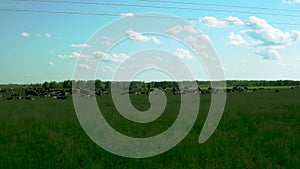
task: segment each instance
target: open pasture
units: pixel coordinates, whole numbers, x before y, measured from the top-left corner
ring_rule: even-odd
[[[132,159],[120,157],[105,151],[90,140],[81,127],[78,121],[73,107],[72,98],[68,97],[65,101],[48,98],[38,97],[34,100],[7,100],[0,97],[0,168],[122,168],[244,168],[298,168],[300,164],[300,88],[295,89],[280,89],[280,93],[275,93],[274,90],[258,90],[254,92],[240,92],[228,93],[226,107],[221,121],[215,132],[209,140],[203,144],[198,144],[198,138],[206,117],[210,104],[210,94],[200,95],[201,103],[197,121],[188,136],[174,148],[163,154],[151,158],[141,159]],[[153,136],[165,130],[173,123],[177,115],[181,96],[167,93],[168,102],[167,107],[163,115],[155,121],[148,124],[138,124],[128,121],[117,112],[113,105],[110,95],[97,96],[98,104],[108,122],[117,130],[130,136],[137,137]],[[149,108],[148,95],[131,95],[131,101],[138,110],[145,110]]]

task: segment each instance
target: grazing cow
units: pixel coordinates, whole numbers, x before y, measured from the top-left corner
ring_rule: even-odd
[[[177,94],[177,90],[174,88],[172,88],[172,93],[173,95]]]
[[[103,90],[102,92],[103,94],[107,94],[108,96],[109,92],[108,90]]]
[[[25,95],[28,96],[38,96],[38,93],[36,91],[30,90],[25,90]]]
[[[62,100],[68,99],[67,98],[67,96],[63,95],[59,96],[58,95],[57,99]]]
[[[16,93],[12,94],[11,93],[11,97],[20,97],[20,94],[14,94]]]
[[[202,94],[202,91],[196,90],[193,92],[196,94]]]
[[[96,92],[89,90],[82,89],[81,88],[80,93],[83,97],[84,96],[90,97],[95,95],[93,94]]]
[[[10,88],[9,91],[11,93],[15,93],[14,88]]]
[[[277,89],[273,92],[278,93],[281,91],[278,89]]]
[[[205,93],[203,94],[210,94],[211,92],[207,90],[203,92]]]
[[[10,96],[10,97],[5,98],[8,100],[13,100],[14,98]]]
[[[24,99],[27,100],[33,100],[33,97],[29,96],[25,96]]]
[[[157,95],[157,92],[152,91],[148,94],[153,95]]]
[[[98,96],[102,95],[101,94],[101,91],[99,90],[98,90],[94,93]]]

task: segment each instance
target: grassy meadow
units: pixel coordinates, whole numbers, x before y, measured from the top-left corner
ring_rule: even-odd
[[[226,168],[299,168],[300,164],[300,88],[292,89],[280,89],[280,93],[275,93],[274,90],[259,90],[250,93],[244,92],[227,93],[227,101],[224,113],[218,128],[209,140],[202,144],[198,144],[198,138],[206,117],[210,104],[210,94],[200,95],[201,103],[197,121],[189,134],[184,140],[171,150],[160,155],[143,159],[133,159],[121,157],[110,153],[97,146],[85,133],[78,122],[71,97],[66,100],[56,100],[48,98],[36,98],[36,100],[6,100],[0,97],[0,168],[8,169],[13,168],[103,168],[135,168],[139,169],[148,168]],[[138,124],[130,122],[118,114],[112,103],[110,95],[97,96],[98,104],[108,122],[117,130],[127,135],[137,137],[153,136],[165,130],[173,123],[177,116],[181,96],[168,94],[168,104],[164,114],[155,121],[148,124]],[[146,95],[139,96],[131,95],[131,100],[137,109],[146,110],[150,106]]]

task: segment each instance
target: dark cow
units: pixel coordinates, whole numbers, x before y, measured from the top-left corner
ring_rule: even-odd
[[[25,90],[25,95],[28,96],[38,96],[38,93],[36,91],[30,90]]]
[[[34,99],[30,96],[25,96],[24,99],[27,100],[32,100]]]
[[[63,95],[59,96],[58,95],[57,99],[62,100],[68,99],[67,98],[67,96]]]
[[[10,97],[12,96],[5,98],[8,100],[13,100],[14,98],[15,97]]]

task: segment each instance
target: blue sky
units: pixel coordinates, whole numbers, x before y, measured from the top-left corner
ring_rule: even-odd
[[[196,19],[187,21],[205,34],[217,53],[222,65],[226,79],[285,79],[300,80],[300,0],[265,0],[239,1],[235,0],[227,1],[216,0],[190,1],[169,0],[173,2],[185,2],[224,5],[228,6],[215,6],[188,4],[179,4],[167,2],[129,1],[114,0],[110,1],[100,1],[104,3],[127,4],[149,6],[161,6],[170,8],[153,8],[113,5],[102,5],[38,2],[32,1],[26,2],[3,0],[0,4],[0,9],[52,11],[93,13],[112,14],[117,16],[79,15],[45,13],[6,11],[0,11],[1,29],[1,35],[0,42],[2,50],[0,52],[0,83],[33,83],[53,80],[60,81],[73,78],[73,73],[76,61],[81,55],[81,50],[89,47],[87,42],[97,31],[112,22],[123,17],[131,17],[143,13],[153,12],[173,15],[183,18],[194,18]],[[128,29],[126,33],[129,38],[106,54],[107,60],[100,68],[96,77],[105,80],[110,80],[114,70],[121,61],[136,53],[137,49],[154,48],[168,50],[181,59],[192,69],[197,79],[205,80],[207,76],[200,72],[205,72],[204,68],[193,60],[194,55],[192,51],[177,43],[173,42],[167,37],[156,35],[147,35],[137,30]],[[154,79],[162,73],[154,72],[148,74],[146,79],[142,74],[136,79],[143,80],[163,80],[166,76],[161,74],[161,79]],[[275,8],[282,9],[282,11],[275,10],[259,9],[260,8]],[[109,35],[103,39],[109,44],[110,39]],[[81,64],[82,68],[89,69],[89,65]],[[99,1],[80,1],[76,2],[101,2]],[[259,8],[240,8],[240,7],[259,7]],[[229,6],[240,6],[239,8],[233,8]],[[199,10],[193,10],[189,8],[199,8]],[[299,11],[284,11],[284,9],[291,10]],[[187,8],[182,10],[177,8]]]

